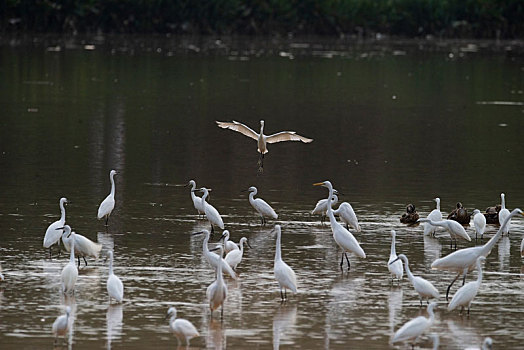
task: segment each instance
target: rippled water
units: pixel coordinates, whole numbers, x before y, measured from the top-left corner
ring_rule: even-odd
[[[107,43],[88,50],[78,43],[49,51],[56,43],[2,46],[1,93],[0,163],[3,170],[0,186],[1,260],[6,281],[0,284],[0,342],[2,348],[33,348],[68,347],[65,343],[54,344],[50,329],[55,318],[70,304],[74,322],[69,337],[70,348],[164,348],[177,346],[164,315],[170,305],[176,305],[179,316],[191,320],[202,335],[191,342],[191,348],[381,348],[407,346],[389,343],[393,333],[407,321],[425,312],[408,280],[391,285],[386,264],[389,256],[391,228],[397,230],[397,253],[407,254],[413,272],[430,280],[443,295],[452,275],[430,269],[431,261],[450,252],[449,239],[422,236],[422,227],[402,226],[398,220],[408,203],[414,203],[423,218],[435,207],[431,199],[439,195],[445,215],[460,201],[470,210],[496,204],[505,191],[508,208],[524,207],[522,120],[523,85],[521,53],[478,45],[476,50],[461,50],[467,44],[424,47],[417,45],[351,46],[288,44],[271,49],[267,42],[258,49],[187,52],[185,42],[157,50],[139,45],[131,52],[126,45]],[[480,344],[485,336],[493,337],[496,348],[518,348],[524,340],[523,265],[518,248],[524,233],[524,219],[514,219],[510,237],[503,237],[486,261],[484,281],[468,316],[446,311],[445,297],[440,296],[435,325],[427,333],[439,335],[441,348],[457,349]],[[202,237],[190,234],[209,226],[193,209],[188,188],[176,186],[191,180],[213,189],[210,202],[220,211],[234,242],[246,235],[253,248],[246,249],[237,281],[227,279],[229,293],[222,322],[217,312],[211,319],[204,292],[215,276],[202,255]],[[69,259],[67,254],[51,259],[41,245],[46,227],[59,217],[58,200],[63,196],[68,197],[67,221],[76,231],[103,244],[103,257],[81,268],[74,296],[65,297],[59,292],[60,272]],[[327,197],[326,189],[313,187],[311,183],[330,179],[356,211],[363,231],[355,234],[366,252],[366,260],[351,256],[351,271],[339,270],[340,253],[328,226],[309,214],[318,199]],[[283,304],[273,273],[275,237],[271,232],[274,222],[262,228],[242,191],[255,184],[261,197],[273,204],[282,226],[282,255],[297,274],[299,292]],[[312,144],[283,143],[270,145],[263,175],[258,175],[255,143],[241,135],[215,127],[215,120],[241,120],[256,129],[259,119],[265,119],[268,134],[287,128],[314,139]],[[125,303],[109,306],[105,285],[108,271],[105,251],[115,250],[115,272],[125,284]],[[109,191],[109,169],[121,172],[116,178],[116,208],[107,231],[96,219],[97,206]],[[424,336],[418,344],[431,349],[432,341]],[[488,239],[498,227],[488,226]],[[459,242],[459,249],[474,243]]]

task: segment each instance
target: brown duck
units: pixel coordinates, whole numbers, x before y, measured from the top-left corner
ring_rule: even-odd
[[[501,209],[501,205],[499,203],[498,205],[490,207],[487,208],[485,213],[484,214],[486,221],[487,224],[499,224],[498,214]]]
[[[472,214],[468,214],[466,209],[463,206],[461,202],[458,202],[455,209],[448,215],[447,219],[453,220],[458,222],[461,224],[466,225],[464,224],[469,224],[471,215]]]
[[[400,223],[411,224],[416,223],[419,218],[419,215],[415,208],[416,207],[412,204],[408,204],[407,208],[406,209],[406,213],[404,213],[400,219]]]

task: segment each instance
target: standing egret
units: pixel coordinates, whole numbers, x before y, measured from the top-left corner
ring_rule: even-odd
[[[115,205],[115,187],[114,176],[118,173],[114,170],[110,170],[111,193],[103,200],[99,207],[97,217],[99,220],[105,217],[105,226],[108,226],[108,220]]]
[[[214,230],[213,224],[217,226],[223,230],[224,228],[224,224],[222,219],[218,211],[210,204],[206,202],[206,198],[208,197],[211,190],[204,187],[193,191],[201,191],[204,193],[201,199],[202,206],[204,210],[205,215],[211,226],[211,234]]]
[[[276,241],[276,246],[274,262],[274,274],[276,279],[279,284],[281,296],[282,301],[287,300],[286,288],[292,291],[297,294],[297,286],[296,277],[295,273],[292,268],[283,261],[281,255],[281,225],[275,225],[274,230],[277,236]],[[283,294],[282,289],[285,289]]]
[[[220,240],[224,240],[223,242],[226,255],[230,252],[234,250],[239,250],[239,249],[238,245],[229,239],[230,238],[230,234],[228,230],[224,230]]]
[[[392,274],[392,282],[395,277],[400,281],[402,279],[403,275],[403,267],[402,260],[398,259],[397,258],[396,250],[395,245],[395,240],[396,234],[395,230],[391,230],[391,235],[392,239],[391,246],[390,257],[388,263],[388,271],[389,269],[391,276]]]
[[[221,307],[221,318],[223,318],[223,314],[224,308],[223,304],[227,296],[227,286],[223,279],[222,272],[223,264],[218,264],[217,267],[216,280],[210,285],[209,285],[206,291],[206,295],[209,302],[210,309],[212,317],[213,311]],[[219,254],[219,258],[222,259],[223,253],[223,246],[218,246]],[[230,266],[226,264],[228,267]]]
[[[191,198],[193,202],[194,207],[197,211],[199,215],[205,215],[205,210],[201,199],[202,198],[195,195],[196,187],[196,183],[194,180],[190,180],[187,186],[191,186]]]
[[[409,321],[402,326],[394,335],[392,341],[393,343],[403,341],[410,340],[413,347],[418,337],[432,325],[434,321],[434,314],[433,309],[438,306],[436,302],[432,302],[432,303],[428,305],[427,310],[429,317],[419,316]]]
[[[350,232],[339,223],[335,219],[331,205],[333,194],[333,189],[332,185],[330,181],[326,181],[322,182],[313,184],[315,186],[322,186],[328,188],[329,192],[328,201],[327,212],[328,218],[329,216],[332,231],[335,242],[342,248],[342,255],[340,265],[342,270],[344,255],[348,264],[348,270],[350,267],[350,263],[348,258],[346,252],[352,252],[358,256],[358,257],[365,258],[366,256],[365,252],[360,246],[358,242]]]
[[[449,232],[451,240],[451,248],[454,239],[455,241],[455,249],[457,246],[457,238],[461,238],[467,241],[471,241],[470,236],[466,232],[463,226],[455,220],[451,220],[447,219],[438,221],[434,221],[430,219],[419,219],[418,222],[425,222],[435,227],[438,226],[445,228]]]
[[[460,313],[461,313],[467,305],[468,310],[467,312],[469,316],[470,311],[470,307],[471,303],[478,292],[482,281],[482,263],[487,258],[483,256],[479,256],[476,261],[476,265],[478,272],[478,277],[476,281],[469,282],[461,287],[455,294],[452,299],[448,306],[448,310],[451,311],[455,309],[460,306],[462,307]]]
[[[261,217],[261,223],[263,226],[266,222],[265,217],[269,217],[276,220],[278,216],[272,207],[266,202],[263,199],[259,198],[254,199],[254,197],[257,193],[257,187],[252,186],[248,189],[249,193],[249,201],[252,206],[258,213]]]
[[[349,229],[349,225],[350,226],[358,232],[361,232],[361,228],[358,222],[358,220],[354,211],[350,203],[344,202],[343,201],[337,209],[333,211],[334,215],[338,215],[346,225],[346,229],[350,230]]]
[[[447,289],[446,296],[446,300],[448,300],[449,290],[456,280],[463,274],[463,283],[464,285],[467,273],[474,269],[476,261],[479,256],[487,257],[501,236],[505,226],[514,215],[520,214],[524,216],[523,212],[517,208],[511,212],[497,232],[486,244],[478,246],[461,249],[454,252],[444,257],[435,260],[431,265],[431,269],[441,270],[445,270],[458,273]]]
[[[210,236],[210,231],[206,230],[198,232],[192,234],[195,235],[204,234],[205,236],[203,243],[203,254],[206,259],[211,266],[216,270],[218,266],[222,266],[222,269],[226,271],[233,279],[237,278],[235,273],[226,261],[220,256],[210,251],[208,247],[208,244]]]
[[[501,226],[504,221],[507,217],[508,217],[510,213],[508,209],[506,209],[505,202],[505,194],[501,192],[501,208],[498,214],[498,219]],[[511,223],[511,219],[504,227],[503,234],[509,234],[510,227]]]
[[[61,236],[61,232],[57,228],[63,227],[65,223],[66,214],[65,210],[65,206],[68,202],[66,198],[62,197],[59,202],[61,213],[60,221],[58,220],[49,225],[46,231],[45,236],[43,242],[43,248],[49,248],[49,254],[51,259],[51,246],[59,242]]]
[[[251,248],[246,237],[242,237],[239,242],[240,248],[239,250],[233,250],[228,253],[225,258],[225,260],[230,266],[232,268],[235,270],[239,263],[242,261],[244,249],[244,243],[246,243]]]
[[[68,225],[63,226],[65,227],[59,228],[70,232],[70,236],[74,239],[71,242],[70,260],[68,264],[64,267],[61,273],[61,284],[63,293],[74,292],[74,288],[78,275],[78,271],[77,267],[75,263],[75,242],[74,238],[75,234]]]
[[[429,301],[430,298],[439,298],[439,294],[438,290],[434,287],[432,283],[423,278],[418,276],[414,276],[410,271],[408,258],[404,254],[400,254],[397,258],[388,264],[392,264],[396,261],[400,259],[404,262],[406,273],[408,277],[414,288],[419,295],[420,299],[420,303],[421,307],[423,298],[425,298]]]
[[[440,210],[440,198],[436,197],[438,198],[433,199],[436,203],[436,209],[433,209],[427,217],[427,219],[429,219],[435,221],[441,221],[442,219],[442,214]],[[424,225],[424,235],[428,235],[430,234],[434,236],[436,231],[436,227],[428,223],[427,223],[425,224]]]
[[[184,339],[188,347],[192,338],[200,336],[199,332],[197,330],[193,324],[189,321],[185,319],[180,318],[176,318],[177,314],[177,311],[175,307],[170,307],[167,312],[167,315],[170,319],[169,323],[171,330],[175,335],[180,344],[180,339]]]
[[[308,144],[314,140],[299,135],[292,131],[284,131],[269,135],[264,135],[264,120],[260,120],[260,133],[257,133],[247,126],[237,121],[227,122],[222,122],[216,121],[219,127],[239,132],[253,139],[257,140],[258,150],[260,154],[259,162],[260,170],[263,171],[263,163],[264,155],[268,152],[267,147],[267,143],[275,143],[283,141],[301,141]]]
[[[323,224],[325,220],[327,212],[327,207],[328,199],[324,198],[318,201],[315,207],[311,212],[312,215],[321,215],[321,224]],[[337,202],[338,204],[338,195],[337,197],[338,192],[335,188],[334,190],[334,194],[332,198],[332,206],[336,205]]]
[[[52,332],[55,337],[55,343],[58,337],[59,336],[64,336],[64,340],[69,328],[69,319],[71,311],[71,310],[70,306],[67,306],[64,314],[56,318],[52,326]]]
[[[74,238],[75,242],[75,254],[77,258],[78,262],[78,267],[80,267],[80,257],[82,257],[84,261],[87,267],[87,262],[85,257],[92,257],[98,259],[100,252],[102,248],[102,244],[93,242],[84,236],[79,234],[75,233]],[[62,237],[62,241],[67,251],[70,252],[71,250],[71,243],[73,239],[73,236],[70,235],[71,229],[67,224],[63,230]]]
[[[107,285],[107,290],[109,297],[109,299],[110,305],[112,297],[117,303],[121,303],[123,301],[124,287],[122,282],[119,277],[114,274],[113,269],[113,251],[109,249],[108,253],[109,261],[109,270],[107,282],[106,287]]]
[[[485,231],[486,227],[486,219],[484,215],[477,209],[476,208],[473,212],[473,220],[476,234],[475,237],[477,240],[477,235],[479,235],[481,240],[483,239],[483,235]]]

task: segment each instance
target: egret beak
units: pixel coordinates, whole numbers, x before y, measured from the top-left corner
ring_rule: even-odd
[[[55,230],[62,230],[66,227],[58,227],[60,228],[56,228]]]
[[[169,318],[171,315],[172,314],[168,312],[165,317],[165,320]]]
[[[220,246],[218,246],[216,247],[209,250],[210,251],[215,251],[220,249]]]
[[[246,243],[250,249],[253,249],[249,242],[247,240]]]
[[[222,234],[222,235],[218,241],[221,241],[225,238],[226,234]]]
[[[322,186],[325,184],[322,182],[318,182],[320,183],[314,183],[313,186]]]
[[[401,258],[397,257],[395,260],[388,264],[389,265],[393,264],[395,262]]]
[[[205,232],[203,231],[198,231],[200,232],[195,232],[190,235],[194,236],[197,235],[202,234]]]

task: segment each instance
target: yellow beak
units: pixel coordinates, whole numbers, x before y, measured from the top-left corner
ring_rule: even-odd
[[[321,186],[325,184],[322,182],[318,182],[320,183],[314,183],[313,186]]]

